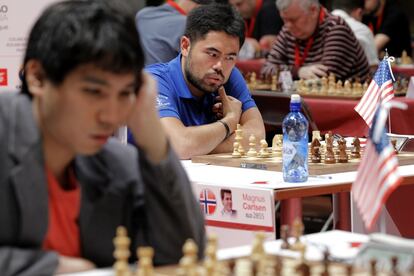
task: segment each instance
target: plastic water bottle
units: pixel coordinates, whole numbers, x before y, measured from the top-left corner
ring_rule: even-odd
[[[282,156],[283,160],[283,177],[285,182],[303,182],[307,181],[308,177],[308,122],[305,116],[300,112],[301,108],[301,97],[297,94],[291,94],[290,111],[284,119],[282,124],[283,130],[283,152]]]

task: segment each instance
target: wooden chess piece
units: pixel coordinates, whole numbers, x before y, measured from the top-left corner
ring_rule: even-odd
[[[369,85],[370,84],[366,81],[365,81],[362,87],[362,95],[364,95],[368,89]]]
[[[325,136],[326,150],[324,163],[329,164],[335,164],[336,162],[335,155],[333,149],[333,138],[332,133],[330,130]]]
[[[289,249],[290,246],[288,241],[289,233],[289,225],[282,225],[281,228],[280,233],[282,242],[281,247],[281,249]]]
[[[154,276],[153,259],[154,253],[154,249],[151,247],[139,247],[137,250],[138,266],[136,271],[135,276]]]
[[[352,142],[353,148],[351,152],[351,157],[357,159],[361,157],[360,151],[361,147],[360,145],[360,141],[358,137],[355,137]]]
[[[248,259],[243,258],[241,259],[237,259],[236,262],[235,267],[235,271],[234,275],[241,276],[253,276],[253,269],[252,262]]]
[[[272,152],[273,156],[277,157],[281,157],[282,155],[283,136],[282,134],[277,134],[273,137],[272,142]]]
[[[377,274],[377,270],[376,266],[377,264],[377,260],[375,259],[371,259],[370,262],[370,275],[372,276],[376,276]]]
[[[292,230],[292,235],[295,239],[294,243],[290,246],[290,249],[296,251],[301,251],[305,246],[301,241],[300,239],[303,234],[304,230],[304,227],[302,222],[300,218],[296,218],[293,223]]]
[[[112,240],[115,248],[113,255],[116,261],[113,266],[116,276],[130,276],[131,274],[129,267],[128,260],[130,256],[130,252],[129,248],[130,244],[130,239],[127,235],[127,231],[125,227],[119,226],[116,231],[116,237]]]
[[[328,276],[330,275],[329,270],[329,262],[330,264],[329,257],[329,251],[327,248],[325,251],[324,249],[323,256],[323,261],[322,259],[324,270],[320,275],[323,276]]]
[[[217,248],[217,235],[213,234],[209,234],[207,238],[207,243],[205,251],[204,266],[207,275],[213,275],[215,269],[217,265],[217,254],[216,256]]]
[[[345,270],[346,268],[346,276],[352,276],[353,274],[353,265],[351,264],[347,264]]]
[[[262,158],[267,158],[271,156],[271,155],[268,151],[268,145],[265,139],[261,139],[263,140],[260,140],[260,148],[261,148],[259,152],[258,156]]]
[[[310,94],[317,95],[319,93],[319,89],[317,80],[316,79],[311,82],[311,87]]]
[[[401,275],[398,270],[398,258],[397,256],[393,256],[391,259],[391,276],[399,276]]]
[[[188,239],[183,246],[183,256],[180,260],[179,262],[179,266],[177,274],[179,273],[182,274],[189,276],[196,276],[197,268],[196,266],[198,257],[197,256],[198,251],[198,247],[196,243],[191,239]]]
[[[263,258],[265,256],[265,252],[263,244],[266,236],[264,232],[257,232],[253,241],[251,255],[251,260],[254,262],[256,262]]]
[[[336,93],[336,78],[334,74],[332,73],[330,73],[328,77],[328,93],[326,94],[333,95]]]
[[[321,87],[320,94],[323,95],[327,95],[328,93],[329,86],[328,83],[328,79],[326,77],[322,77],[321,82]]]
[[[238,149],[237,151],[241,154],[239,155],[243,156],[245,155],[245,151],[242,144],[243,138],[243,129],[242,129],[240,124],[237,124],[237,126],[235,132],[236,136],[235,137],[235,141],[238,142]]]
[[[301,255],[301,262],[296,268],[296,272],[300,274],[298,275],[305,276],[310,276],[310,266],[306,262],[305,256],[306,248],[305,246],[300,249]]]
[[[252,133],[249,138],[249,149],[247,153],[247,156],[250,157],[255,157],[257,156],[256,145],[256,138]]]
[[[347,163],[348,161],[348,156],[346,150],[346,141],[343,137],[339,139],[338,142],[339,155],[338,160],[339,163]]]
[[[312,141],[310,149],[311,151],[311,162],[314,163],[319,163],[321,162],[320,145],[319,139],[315,138]]]
[[[344,93],[343,86],[343,82],[340,80],[338,80],[336,84],[336,88],[335,90],[337,95],[343,95]]]
[[[277,75],[275,74],[273,74],[271,78],[271,91],[277,91]]]
[[[251,90],[256,90],[257,86],[257,82],[256,73],[254,72],[252,72],[250,77],[249,88]]]
[[[235,141],[233,144],[233,148],[232,157],[236,158],[240,158],[241,156],[240,152],[238,151],[239,147],[239,142]]]
[[[343,93],[346,96],[348,96],[352,94],[352,90],[351,83],[349,80],[347,80],[344,82]]]
[[[397,145],[396,147],[397,140],[393,139],[390,140],[390,141],[393,147],[395,154],[398,154]]]
[[[318,139],[320,142],[321,138],[320,131],[318,130],[313,130],[312,133],[312,142],[315,138]]]

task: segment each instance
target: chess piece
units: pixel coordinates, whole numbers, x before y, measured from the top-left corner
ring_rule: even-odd
[[[411,57],[409,57],[406,50],[403,50],[401,58],[401,64],[403,65],[407,65],[412,64],[412,60]]]
[[[393,139],[390,140],[390,141],[393,147],[395,154],[398,154],[397,145],[396,147],[397,140]]]
[[[233,144],[233,148],[232,157],[236,158],[240,158],[241,156],[240,152],[238,151],[239,147],[239,142],[235,141]]]
[[[255,157],[257,156],[256,145],[256,138],[252,133],[249,138],[249,149],[247,153],[247,156],[250,157]]]
[[[196,244],[192,239],[188,239],[183,246],[183,257],[180,259],[179,263],[179,267],[177,273],[178,274],[189,276],[195,276],[197,275],[196,271],[197,267],[196,268],[197,262],[197,256],[198,248]]]
[[[249,86],[250,90],[256,90],[257,86],[257,82],[256,73],[254,72],[252,72],[250,78]]]
[[[113,255],[116,261],[113,266],[116,276],[130,276],[131,274],[129,270],[128,259],[130,256],[129,245],[130,247],[130,240],[127,235],[127,231],[125,227],[119,226],[116,231],[116,237],[112,240],[115,248]]]
[[[251,260],[254,262],[256,262],[263,258],[265,255],[265,253],[263,245],[265,237],[265,233],[261,232],[257,232],[253,241],[251,255]]]
[[[296,268],[296,272],[300,274],[298,275],[305,276],[310,276],[310,266],[306,262],[305,256],[306,248],[305,246],[304,246],[300,248],[301,256],[301,262]]]
[[[362,94],[363,96],[368,89],[369,85],[370,84],[366,81],[365,81],[362,87]]]
[[[377,270],[376,266],[377,264],[377,260],[375,259],[371,259],[370,262],[370,275],[372,276],[376,276],[377,274]]]
[[[336,84],[336,88],[335,90],[337,95],[343,95],[343,84],[341,80],[338,80]]]
[[[317,94],[319,93],[319,89],[317,80],[316,79],[311,82],[311,87],[310,94],[318,95]]]
[[[243,137],[243,131],[240,124],[237,124],[237,126],[235,132],[235,141],[238,142],[238,151],[242,157],[243,155],[244,157],[245,153],[242,143]]]
[[[329,86],[328,81],[329,80],[325,77],[322,77],[321,82],[321,87],[320,94],[325,95],[329,94],[328,93]]]
[[[303,224],[300,218],[296,218],[293,223],[292,230],[292,235],[295,239],[294,243],[290,246],[291,250],[297,251],[301,251],[305,246],[300,240],[300,238],[303,234],[304,228]]]
[[[400,274],[398,270],[398,258],[397,256],[393,256],[391,259],[391,276],[399,276]]]
[[[348,161],[348,156],[346,152],[346,141],[342,136],[338,141],[338,145],[339,153],[338,162],[341,163],[347,163]]]
[[[321,145],[318,139],[316,138],[315,137],[312,141],[310,149],[311,151],[311,162],[314,163],[319,163],[321,162],[320,145]]]
[[[330,73],[328,77],[328,94],[330,95],[334,95],[336,92],[336,78],[334,74],[332,73]]]
[[[261,139],[263,140],[260,140],[260,148],[261,148],[259,152],[258,156],[262,158],[266,158],[270,157],[270,153],[268,151],[268,145],[265,139]]]
[[[283,136],[282,134],[277,134],[273,137],[272,144],[272,150],[273,156],[277,157],[281,157],[282,155]]]
[[[134,276],[154,276],[154,274],[153,261],[152,261],[154,254],[154,249],[151,247],[139,247],[137,250],[138,264],[137,271]]]
[[[297,84],[297,92],[301,94],[306,93],[307,93],[307,91],[305,85],[305,80],[303,79],[299,79],[298,83]]]
[[[321,138],[320,131],[318,130],[313,130],[312,133],[312,142],[315,138],[318,139],[320,142]]]
[[[274,276],[282,276],[283,266],[283,261],[281,256],[277,255],[275,258],[276,261],[275,272]]]
[[[271,91],[277,91],[277,76],[275,73],[273,76],[272,74],[271,81]]]
[[[357,159],[361,157],[360,152],[360,141],[358,137],[355,137],[352,142],[353,148],[351,152],[351,157]]]
[[[335,155],[333,149],[333,139],[332,132],[329,131],[325,136],[326,149],[325,158],[324,162],[327,164],[335,164],[336,162]]]
[[[330,275],[329,270],[329,251],[328,249],[324,250],[323,255],[323,261],[322,259],[324,270],[320,275],[323,276],[328,276]]]
[[[217,250],[217,235],[213,234],[209,234],[207,238],[207,243],[205,251],[204,267],[207,275],[213,275],[215,269],[217,265],[217,258],[216,254]]]
[[[353,265],[351,264],[347,264],[345,270],[346,268],[346,276],[352,276],[353,274]]]
[[[237,276],[253,276],[253,269],[251,261],[247,259],[243,259],[237,259],[236,262],[235,267],[235,271],[234,275]]]
[[[288,239],[289,235],[289,225],[282,225],[281,228],[280,233],[282,242],[281,247],[281,249],[289,249],[290,246],[289,245]]]
[[[349,96],[352,92],[351,82],[348,80],[347,80],[344,82],[343,93],[345,96]]]

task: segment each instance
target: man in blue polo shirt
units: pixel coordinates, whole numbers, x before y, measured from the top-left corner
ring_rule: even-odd
[[[244,22],[240,15],[234,9],[227,5],[207,5],[196,8],[188,15],[185,33],[180,42],[181,52],[177,57],[168,63],[150,65],[145,69],[157,79],[159,92],[158,105],[161,121],[166,130],[172,144],[179,156],[183,159],[187,159],[193,156],[207,154],[214,152],[229,152],[233,150],[234,134],[237,124],[241,124],[244,131],[244,146],[248,147],[248,138],[252,133],[258,140],[264,138],[265,132],[262,118],[252,98],[241,73],[234,67],[239,50],[244,41]]]

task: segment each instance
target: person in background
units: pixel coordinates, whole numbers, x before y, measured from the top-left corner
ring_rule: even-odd
[[[392,0],[365,0],[365,10],[366,14],[363,18],[363,22],[372,30],[375,38],[375,44],[380,57],[383,56],[383,52],[387,49],[389,55],[400,57],[403,51],[407,52],[408,56],[411,56],[412,52],[411,45],[411,36],[409,22],[407,16],[396,2]]]
[[[369,28],[365,24],[361,23],[363,14],[364,6],[364,0],[334,0],[332,5],[333,9],[332,14],[339,17],[343,18],[352,30],[355,36],[363,48],[365,52],[368,62],[370,66],[376,66],[378,63],[378,56],[373,34]]]
[[[277,0],[276,3],[284,22],[284,26],[280,32],[268,56],[263,69],[264,74],[273,74],[281,67],[289,67],[294,78],[298,78],[307,79],[325,77],[330,73],[335,74],[338,79],[344,80],[354,78],[359,78],[362,82],[366,79],[369,73],[369,67],[365,53],[352,31],[342,18],[331,15],[324,7],[320,5],[318,0]]]
[[[159,83],[158,108],[162,123],[174,148],[181,159],[187,159],[197,155],[202,155],[217,152],[232,152],[236,126],[240,123],[244,131],[244,146],[247,147],[249,134],[254,134],[258,140],[264,138],[264,126],[262,118],[253,100],[241,74],[235,67],[236,58],[244,39],[244,21],[235,9],[228,5],[204,5],[192,10],[188,16],[185,33],[181,38],[181,54],[168,63],[154,64],[145,68],[147,72],[151,73]]]
[[[149,7],[144,8],[136,14],[136,25],[140,34],[141,42],[145,56],[145,64],[148,65],[161,62],[167,62],[176,57],[180,50],[180,39],[184,32],[187,14],[193,9],[200,5],[209,4],[217,2],[226,2],[223,0],[167,0],[166,3],[159,6]]]
[[[152,246],[155,252],[154,263],[159,265],[177,263],[182,255],[182,246],[187,238],[193,238],[203,251],[205,237],[203,217],[185,172],[170,145],[156,110],[156,82],[143,70],[144,60],[133,17],[116,2],[97,0],[73,0],[51,4],[40,16],[30,32],[24,62],[22,93],[0,93],[0,259],[1,275],[50,275],[87,270],[97,267],[109,267],[113,265],[114,239],[118,225],[125,226],[131,239],[131,250],[135,251],[137,246]],[[123,145],[111,136],[118,127],[125,124],[129,125],[139,148]]]
[[[233,5],[240,13],[245,21],[246,27],[246,39],[245,43],[251,43],[255,49],[263,49],[268,51],[276,38],[283,25],[283,21],[281,19],[274,0],[230,0],[229,3]]]

